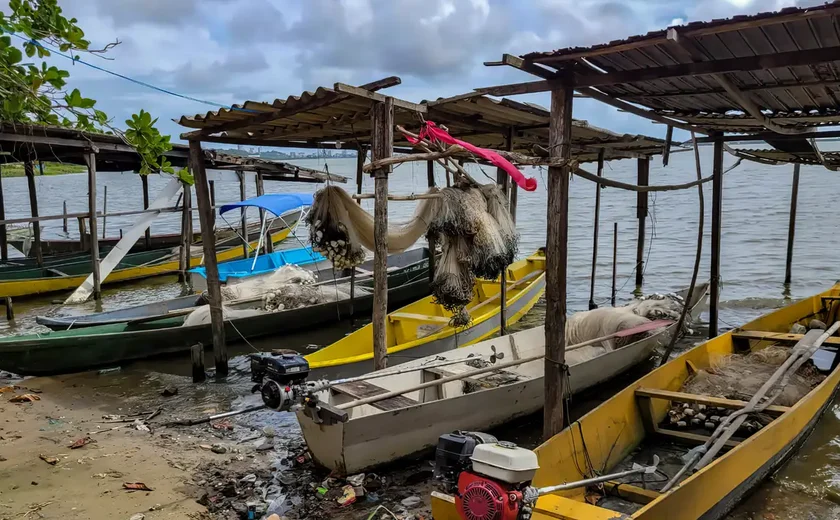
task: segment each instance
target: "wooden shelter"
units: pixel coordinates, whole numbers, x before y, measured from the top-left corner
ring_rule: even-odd
[[[89,245],[94,276],[94,298],[100,298],[99,257],[97,218],[109,216],[97,210],[96,183],[96,171],[138,171],[142,165],[141,156],[118,135],[93,133],[58,127],[24,124],[0,123],[0,170],[4,164],[23,163],[29,187],[31,218],[6,220],[2,193],[2,179],[0,175],[0,251],[3,263],[8,260],[6,224],[35,223],[33,249],[39,264],[43,262],[39,221],[77,218],[81,223],[88,222]],[[83,166],[88,172],[88,211],[83,213],[40,216],[35,188],[36,166],[40,162],[58,162]],[[258,172],[258,191],[261,187],[262,179],[307,182],[346,182],[346,178],[288,164],[258,159],[244,158],[208,151],[204,156],[203,162],[208,168]],[[189,244],[192,240],[192,225],[190,197],[186,196],[181,208],[167,208],[166,211],[182,211],[182,240],[181,254],[182,272],[187,269]],[[182,145],[175,145],[165,154],[174,167],[187,167],[190,148]],[[148,178],[141,174],[144,208],[149,207]],[[110,216],[138,214],[144,211],[110,213]],[[147,229],[146,242],[150,242],[150,234]]]
[[[811,150],[815,157],[821,157],[813,128],[837,123],[840,81],[840,2],[809,8],[789,8],[781,11],[677,26],[599,45],[530,53],[520,57],[508,55],[488,65],[508,65],[537,76],[539,80],[478,90],[495,96],[540,92],[551,92],[550,151],[560,160],[570,160],[571,111],[575,91],[623,110],[669,126],[669,139],[672,127],[707,135],[714,144],[713,178],[710,335],[717,335],[720,259],[722,180],[725,133],[738,132],[737,140],[760,139],[781,150]],[[564,377],[551,378],[547,375],[565,366],[566,241],[568,234],[568,166],[549,169],[548,268],[546,337],[547,343],[545,435],[551,436],[563,428]]]
[[[401,83],[398,77],[390,77],[357,87],[339,83],[268,103],[248,101],[228,109],[181,117],[179,123],[194,130],[182,134],[180,138],[189,140],[191,153],[199,157],[202,153],[200,141],[245,145],[305,148],[353,148],[358,151],[357,174],[357,194],[361,192],[363,170],[368,150],[373,162],[389,157],[395,152],[410,153],[414,151],[403,135],[395,136],[394,129],[399,125],[417,129],[425,119],[445,126],[452,136],[482,147],[516,152],[530,157],[535,164],[551,162],[550,141],[551,112],[539,106],[505,99],[493,99],[475,92],[453,97],[415,103],[384,95],[378,91]],[[636,135],[620,135],[576,120],[572,129],[572,152],[579,161],[598,161],[600,170],[605,159],[636,158],[644,171],[651,155],[661,153],[666,146],[665,140]],[[373,316],[375,365],[380,368],[385,362],[386,276],[387,182],[390,167],[380,167],[371,172],[375,180],[375,228],[374,311]],[[216,264],[208,262],[207,273],[214,333],[217,373],[224,374],[227,368]],[[206,181],[202,168],[195,168],[199,208],[207,208],[210,202],[203,194]],[[507,175],[499,173],[496,180],[508,191]],[[515,217],[516,195],[515,183],[509,192]],[[434,185],[433,162],[428,161],[429,185]],[[461,159],[475,160],[465,154]]]

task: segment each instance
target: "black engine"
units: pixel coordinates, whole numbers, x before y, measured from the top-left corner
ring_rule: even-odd
[[[290,387],[304,383],[310,371],[308,363],[301,355],[281,353],[282,354],[251,354],[251,380],[256,383],[252,391],[260,391],[264,403],[270,408],[279,409],[289,397]],[[267,377],[268,382],[264,382]]]
[[[440,435],[436,449],[434,471],[435,478],[441,481],[447,489],[456,486],[459,474],[470,467],[470,459],[476,446],[480,444],[496,442],[496,438],[492,435],[480,432],[457,431],[452,433]]]

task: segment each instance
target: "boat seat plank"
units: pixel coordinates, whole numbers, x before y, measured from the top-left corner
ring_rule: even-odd
[[[451,318],[440,316],[436,316],[412,313],[400,312],[396,312],[389,314],[390,321],[408,320],[428,322],[434,323],[449,324]]]
[[[619,497],[634,503],[644,505],[658,498],[662,494],[654,490],[642,488],[634,485],[616,481],[608,481],[604,483],[604,490],[607,495]]]
[[[655,432],[656,435],[667,438],[676,442],[693,446],[706,443],[709,439],[710,436],[683,431],[660,428],[657,428]],[[738,440],[730,439],[726,441],[725,447],[733,448],[740,444]]]
[[[357,381],[332,386],[332,390],[349,395],[355,399],[361,399],[378,395],[389,392],[389,390],[370,383],[365,381]],[[404,408],[418,404],[418,401],[404,396],[398,396],[391,398],[376,402],[369,405],[384,411],[389,411]]]
[[[476,369],[464,365],[462,370],[451,370],[453,366],[445,367],[433,367],[424,369],[424,371],[433,374],[442,378],[462,374]],[[461,381],[469,382],[475,384],[480,384],[479,380],[471,377],[466,376],[461,379]]]
[[[728,399],[695,394],[649,388],[638,388],[635,393],[637,397],[644,397],[676,401],[685,403],[702,404],[709,406],[732,409],[739,409],[749,404],[745,401]],[[764,410],[764,412],[781,414],[790,410],[790,407],[771,405]]]
[[[772,341],[778,343],[794,344],[803,339],[805,335],[801,334],[784,333],[757,331],[740,331],[732,333],[733,339],[761,341]],[[832,336],[827,339],[823,344],[825,346],[840,346],[840,337]]]

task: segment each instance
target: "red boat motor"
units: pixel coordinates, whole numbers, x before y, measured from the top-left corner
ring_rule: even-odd
[[[464,436],[461,432],[445,435],[439,440],[435,471],[437,476],[450,475],[455,467],[459,472],[455,494],[455,505],[460,516],[465,520],[521,520],[529,515],[529,507],[523,514],[524,495],[538,467],[536,454],[529,450],[521,448],[510,442],[491,442],[466,443],[467,451],[459,453],[458,462],[440,457],[442,447],[452,446],[453,436]],[[469,431],[470,439],[481,440],[475,433]],[[447,462],[451,464],[446,467],[440,467]]]

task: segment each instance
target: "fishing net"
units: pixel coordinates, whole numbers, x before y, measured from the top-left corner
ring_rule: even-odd
[[[620,331],[647,323],[651,320],[620,307],[616,308],[607,307],[576,313],[568,318],[565,331],[566,344],[570,346],[613,334]],[[609,351],[622,347],[643,337],[646,333],[639,334],[625,337],[608,339],[599,344]]]
[[[187,327],[195,325],[211,324],[210,309],[209,305],[202,305],[186,317],[182,326]],[[223,305],[222,310],[223,318],[226,320],[244,318],[264,314],[264,312],[258,309],[235,309]]]
[[[620,308],[629,310],[638,315],[643,316],[651,320],[662,319],[678,320],[682,311],[684,304],[684,298],[676,294],[661,294],[655,293],[648,296],[644,296]]]
[[[316,193],[312,209],[305,219],[310,228],[310,240],[313,245],[313,249],[321,253],[331,261],[335,267],[342,269],[357,266],[365,260],[364,248],[372,251],[374,247],[374,217],[368,213],[341,188],[333,186],[329,186]],[[428,225],[439,205],[438,198],[420,200],[411,219],[404,224],[390,225],[388,231],[388,253],[397,253],[406,250],[426,233]],[[428,193],[434,193],[438,189],[432,188]]]
[[[442,257],[435,270],[435,276],[431,286],[435,301],[453,314],[452,326],[465,326],[471,320],[464,307],[472,300],[475,277],[496,279],[515,258],[518,239],[505,196],[498,186],[492,184],[483,186],[458,186],[440,189],[432,188],[428,193],[439,193],[439,197],[420,200],[411,221],[388,227],[388,253],[404,251],[424,235],[441,244]],[[344,190],[332,186],[319,191],[307,219],[310,229],[310,239],[315,249],[331,260],[336,267],[343,268],[360,264],[366,258],[362,248],[374,250],[374,221],[372,216],[361,208]]]
[[[745,401],[749,401],[778,368],[783,364],[790,354],[789,348],[771,346],[745,355],[735,354],[723,357],[715,362],[712,367],[699,371],[686,382],[683,388],[684,392]],[[791,378],[774,404],[784,406],[792,406],[825,378],[812,364],[808,363],[800,368]]]
[[[223,301],[230,301],[246,299],[254,299],[288,285],[311,285],[316,283],[315,275],[310,271],[294,265],[285,265],[267,274],[244,278],[240,282],[224,285],[221,290]]]
[[[349,284],[327,285],[321,285],[317,286],[309,285],[287,284],[265,294],[262,301],[262,308],[267,311],[279,311],[304,307],[317,304],[350,299],[350,289]],[[357,288],[357,293],[364,293],[364,288]]]

